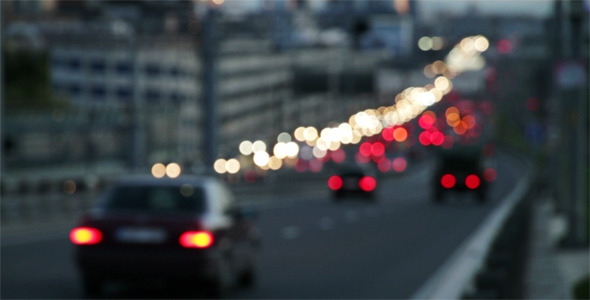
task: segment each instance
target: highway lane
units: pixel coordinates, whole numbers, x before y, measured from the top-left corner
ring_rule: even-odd
[[[450,198],[461,199],[442,205],[430,204],[429,172],[421,172],[407,178],[391,178],[381,182],[377,204],[354,202],[333,204],[326,189],[307,199],[295,199],[287,194],[270,204],[261,205],[259,221],[263,239],[259,263],[259,276],[257,286],[250,290],[237,290],[230,297],[237,298],[409,298],[477,227],[485,217],[514,186],[523,170],[508,157],[500,156],[498,167],[498,179],[492,187],[490,202],[482,205],[471,203],[473,197],[460,195]],[[71,257],[71,248],[64,233],[63,238],[20,244],[2,246],[2,298],[83,298]],[[115,284],[106,287],[104,298],[152,298],[185,297],[182,293],[154,285],[141,287]]]

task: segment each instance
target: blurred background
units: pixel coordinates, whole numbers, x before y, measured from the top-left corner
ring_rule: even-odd
[[[174,177],[180,174],[201,174],[225,179],[241,204],[259,209],[263,245],[258,286],[253,290],[236,292],[235,298],[573,298],[588,292],[589,194],[589,78],[589,1],[493,1],[215,0],[187,1],[5,0],[1,2],[2,79],[1,142],[2,298],[81,298],[66,236],[78,216],[96,202],[97,196],[117,175],[137,173]],[[489,162],[487,202],[477,205],[469,194],[451,193],[443,205],[433,204],[439,153],[476,144]],[[328,179],[347,163],[363,164],[375,171],[378,188],[374,205],[356,201],[334,205]],[[114,287],[107,298],[171,297],[167,291],[134,292]],[[451,284],[442,280],[459,273]],[[476,250],[473,262],[465,253]]]

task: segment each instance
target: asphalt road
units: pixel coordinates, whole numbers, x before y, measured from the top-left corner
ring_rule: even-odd
[[[318,191],[313,197],[291,196],[286,192],[269,203],[256,205],[260,211],[259,224],[263,239],[259,262],[258,282],[253,289],[233,291],[230,298],[355,298],[410,298],[477,227],[485,217],[516,184],[524,170],[506,155],[498,155],[498,178],[491,188],[489,202],[482,205],[474,203],[475,197],[470,195],[452,195],[444,205],[435,205],[430,202],[429,172],[428,168],[406,177],[386,179],[380,182],[376,205],[354,201],[337,204],[331,202],[328,191]],[[67,231],[63,234],[19,243],[3,243],[1,250],[1,298],[52,299],[83,298],[72,258],[72,248],[67,239]],[[167,298],[184,296],[164,286],[132,286],[114,283],[106,287],[104,298]]]

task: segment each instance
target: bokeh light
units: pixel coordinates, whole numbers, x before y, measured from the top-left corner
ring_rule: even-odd
[[[392,163],[392,168],[397,172],[404,172],[407,167],[407,162],[405,158],[399,157],[397,158],[395,158]]]
[[[77,187],[76,183],[72,180],[66,180],[63,184],[62,188],[63,188],[64,193],[69,194],[74,194],[76,191]]]
[[[266,145],[263,141],[257,140],[259,141],[255,141],[252,145],[252,151],[255,153],[259,152],[263,152],[266,151]]]
[[[418,41],[418,48],[419,46],[420,50],[425,51],[431,50],[433,46],[433,42],[431,38],[426,36],[422,36]]]
[[[475,36],[474,46],[475,50],[480,51],[478,52],[483,52],[487,50],[489,46],[489,42],[486,37],[481,36],[477,36],[476,38]]]
[[[179,164],[175,163],[171,163],[166,166],[166,175],[171,178],[176,178],[181,175],[182,170]]]
[[[240,163],[237,159],[233,158],[231,159],[229,159],[226,163],[226,167],[225,167],[228,173],[233,174],[235,174],[239,172],[241,165],[240,167]]]
[[[258,151],[260,152],[255,152],[254,157],[253,159],[255,164],[260,167],[266,166],[268,163],[270,159],[270,158],[269,154],[263,151]]]
[[[224,159],[220,159],[222,158],[218,159],[214,162],[214,169],[218,174],[222,174],[227,172],[226,165],[227,161]]]
[[[408,135],[408,134],[407,130],[403,127],[398,127],[394,129],[394,134],[393,132],[394,139],[398,142],[403,142],[407,139]]]
[[[180,189],[180,191],[181,195],[185,197],[189,197],[193,195],[194,191],[194,187],[190,184],[183,184]]]
[[[283,164],[283,160],[275,156],[273,156],[269,158],[268,165],[271,170],[277,170],[281,168]]]
[[[290,134],[286,132],[283,132],[278,135],[277,140],[280,143],[286,143],[291,142],[291,138]]]
[[[304,127],[298,127],[294,132],[294,136],[297,141],[301,142],[305,141],[304,132],[306,128]]]
[[[166,174],[166,167],[164,164],[160,163],[157,163],[153,165],[151,169],[152,176],[153,176],[156,178],[161,178],[165,176]]]
[[[245,140],[240,143],[239,148],[240,153],[244,155],[248,155],[252,154],[253,150],[253,146],[251,141]]]

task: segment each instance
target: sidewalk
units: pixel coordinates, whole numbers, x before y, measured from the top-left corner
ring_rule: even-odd
[[[531,220],[531,232],[528,259],[525,282],[525,299],[573,299],[572,288],[576,282],[589,272],[590,266],[590,248],[574,249],[558,249],[556,242],[566,228],[562,219],[554,215],[551,199],[545,197],[533,205]]]

